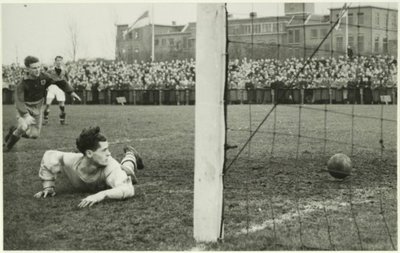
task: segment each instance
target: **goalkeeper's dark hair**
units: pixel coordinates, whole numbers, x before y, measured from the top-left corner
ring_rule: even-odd
[[[76,140],[76,144],[77,148],[81,153],[85,154],[85,150],[90,150],[94,151],[98,149],[100,147],[99,142],[102,142],[107,140],[105,136],[100,133],[100,127],[96,126],[97,127],[90,127],[87,129],[83,129],[79,136]]]

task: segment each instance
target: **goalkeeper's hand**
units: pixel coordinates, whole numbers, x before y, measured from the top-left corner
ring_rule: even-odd
[[[47,196],[54,197],[56,194],[54,187],[50,187],[46,188],[39,192],[34,195],[35,198],[46,198]]]
[[[91,195],[82,200],[78,206],[79,208],[88,207],[86,206],[90,207],[96,203],[100,202],[100,201],[104,200],[105,196],[105,195],[100,192],[99,193]]]

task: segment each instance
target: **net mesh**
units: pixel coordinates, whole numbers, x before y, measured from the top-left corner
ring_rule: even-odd
[[[382,26],[368,25],[364,5],[346,4],[336,10],[332,9],[329,17],[323,17],[307,12],[303,3],[303,11],[296,16],[256,17],[254,5],[250,3],[248,18],[227,19],[229,58],[228,78],[229,96],[235,95],[249,104],[245,106],[228,104],[233,99],[227,99],[227,145],[239,148],[227,150],[224,172],[224,221],[226,238],[244,238],[249,244],[257,239],[262,239],[261,248],[270,249],[360,250],[397,249],[396,148],[396,106],[384,104],[360,105],[374,101],[370,97],[387,93],[388,84],[397,68],[397,60],[389,52],[386,44],[382,45],[381,51],[365,50],[361,39],[367,29],[373,34],[379,33],[388,44],[390,31],[396,34],[398,30],[390,27],[391,8],[381,8]],[[327,172],[326,165],[328,158],[337,153],[344,153],[351,158],[353,165],[352,175],[342,180],[335,179]],[[382,80],[374,87],[375,81],[368,72],[373,72],[378,68],[382,68]],[[312,24],[323,28],[323,36],[315,38]],[[231,13],[227,5],[228,17],[240,17],[245,13]],[[345,30],[346,38],[338,36],[338,26]],[[268,5],[280,13],[282,5]],[[274,38],[261,33],[272,29]],[[272,97],[272,102],[264,98],[268,95]]]

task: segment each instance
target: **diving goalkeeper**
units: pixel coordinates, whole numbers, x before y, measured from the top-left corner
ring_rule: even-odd
[[[133,185],[137,183],[137,179],[135,175],[135,169],[143,169],[144,167],[142,159],[139,154],[133,147],[127,146],[124,149],[125,155],[120,164],[112,157],[108,148],[108,143],[106,137],[100,133],[100,127],[91,127],[82,131],[76,141],[76,146],[81,153],[74,153],[51,150],[45,152],[40,165],[39,176],[42,180],[43,190],[34,195],[35,198],[45,198],[48,196],[54,197],[56,193],[55,188],[55,182],[58,174],[62,172],[66,174],[73,187],[80,191],[87,192],[97,192],[88,196],[81,201],[78,206],[81,207],[91,206],[105,199],[124,199],[134,196],[134,189]]]

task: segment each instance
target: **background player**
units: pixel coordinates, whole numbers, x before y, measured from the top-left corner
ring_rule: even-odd
[[[99,126],[87,129],[83,129],[76,141],[76,146],[81,153],[71,153],[52,150],[46,151],[42,159],[38,177],[42,178],[43,190],[33,196],[37,198],[51,196],[55,196],[55,181],[58,173],[64,172],[73,186],[77,189],[83,191],[98,191],[96,194],[90,195],[81,201],[78,206],[81,207],[91,206],[105,199],[122,199],[131,197],[135,194],[133,184],[138,183],[135,174],[135,169],[143,169],[144,167],[142,159],[135,149],[131,147],[124,147],[125,156],[120,164],[112,157],[108,148],[108,143],[106,137],[101,134]]]
[[[70,85],[64,80],[53,80],[46,74],[42,72],[38,58],[33,56],[27,56],[24,60],[24,64],[26,68],[26,74],[16,88],[16,95],[15,100],[17,112],[17,127],[14,126],[10,127],[9,131],[5,138],[3,146],[3,151],[8,151],[19,141],[20,137],[30,138],[35,139],[39,137],[41,129],[42,113],[42,107],[45,94],[47,87],[52,84],[55,84],[67,93],[80,101],[80,97],[75,93]]]
[[[60,112],[59,118],[61,124],[65,124],[65,119],[66,115],[65,110],[65,94],[57,85],[53,84],[48,87],[46,99],[46,104],[44,112],[44,124],[48,123],[50,108],[50,106],[54,99],[55,98],[59,104]],[[63,56],[56,56],[55,58],[54,67],[49,69],[47,72],[52,79],[58,81],[64,80],[68,82],[68,74],[62,65],[63,63]]]

